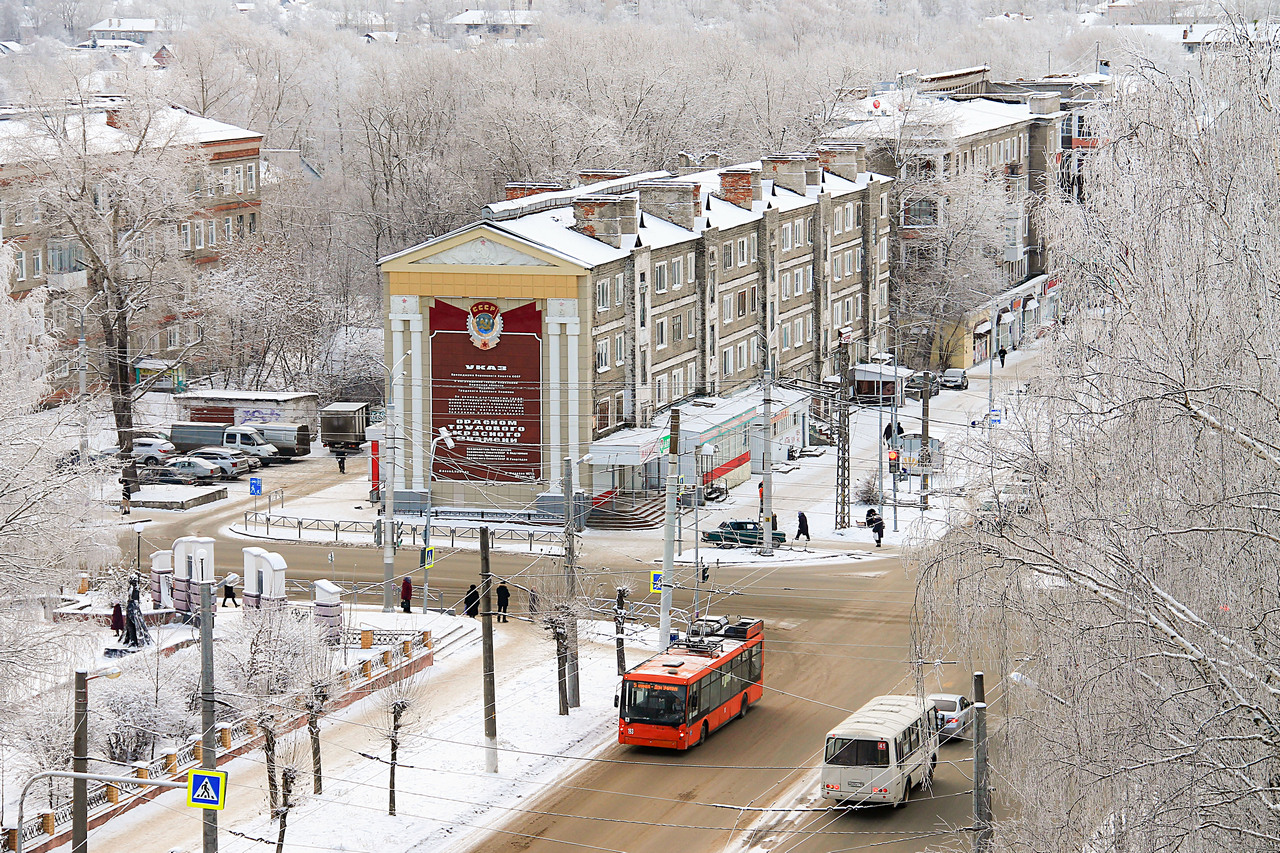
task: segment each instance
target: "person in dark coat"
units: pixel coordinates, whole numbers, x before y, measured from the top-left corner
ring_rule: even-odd
[[[885,524],[883,519],[878,513],[874,513],[869,520],[869,526],[872,530],[875,536],[876,542],[876,547],[881,547],[885,528]]]
[[[1001,365],[1002,369],[1005,365],[1007,354],[1007,350],[1002,346],[998,351],[998,356],[1000,360]]]
[[[531,616],[536,615],[539,610],[539,596],[536,587],[530,587],[529,592],[529,611]]]
[[[510,591],[504,581],[498,585],[496,590],[498,617],[499,622],[509,622],[507,615],[510,599]]]
[[[407,575],[402,579],[401,588],[401,605],[404,613],[411,613],[411,602],[413,590],[413,585],[410,577]]]
[[[895,432],[892,419],[885,427],[883,434],[885,442],[888,444],[893,444]],[[896,434],[900,439],[905,431],[901,423],[899,421],[897,424]]]
[[[340,450],[337,454],[337,461],[338,469],[340,474],[345,474],[346,470],[346,453]]]
[[[239,607],[235,591],[235,586],[239,579],[238,575],[233,573],[227,576],[224,582],[224,589],[223,606],[232,606]]]
[[[113,604],[110,626],[116,637],[116,639],[120,639],[123,635],[125,628],[125,623],[123,611],[120,603]]]
[[[798,530],[795,538],[797,542],[803,536],[807,542],[811,540],[807,518],[803,510],[798,513]]]
[[[464,605],[466,615],[474,618],[478,616],[480,604],[480,594],[475,584],[471,584],[464,597]]]

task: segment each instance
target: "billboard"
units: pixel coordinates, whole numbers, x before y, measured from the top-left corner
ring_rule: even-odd
[[[542,474],[541,437],[541,355],[542,313],[533,302],[502,312],[494,302],[480,299],[463,308],[437,298],[429,312],[431,359],[431,406],[433,430],[443,426],[450,430],[457,444],[452,451],[442,443],[437,446],[433,476],[442,480],[476,480],[494,482],[525,482],[539,479]]]

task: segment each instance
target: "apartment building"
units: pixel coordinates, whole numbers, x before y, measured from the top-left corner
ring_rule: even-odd
[[[818,380],[835,372],[838,348],[855,361],[884,349],[888,290],[889,179],[867,170],[862,146],[835,143],[813,152],[775,155],[723,168],[714,154],[697,161],[683,154],[678,173],[582,172],[575,188],[525,183],[508,185],[507,200],[487,205],[476,223],[379,261],[388,301],[387,363],[398,367],[392,393],[405,442],[396,501],[411,502],[435,481],[435,503],[468,506],[501,498],[515,506],[530,505],[559,478],[562,457],[593,457],[581,477],[594,497],[617,490],[644,490],[654,484],[671,407],[696,405],[705,434],[724,434],[727,422],[746,423],[758,407],[765,369],[777,376]],[[745,432],[738,430],[702,474],[741,478],[748,475]],[[804,401],[781,393],[774,430],[781,443],[804,442]],[[458,446],[428,451],[439,426],[448,426]],[[724,423],[709,414],[724,403]],[[682,449],[699,433],[684,431]]]
[[[51,168],[53,161],[40,155],[49,111],[18,107],[0,113],[0,236],[14,253],[9,292],[16,296],[38,287],[48,287],[51,329],[62,341],[64,351],[54,361],[54,398],[79,385],[68,378],[79,368],[75,347],[80,331],[80,307],[88,303],[84,248],[38,191],[42,171]],[[152,117],[156,145],[190,146],[203,164],[181,207],[194,210],[191,216],[169,232],[149,235],[129,251],[128,261],[145,268],[152,254],[179,257],[198,268],[216,263],[222,246],[259,228],[261,134],[191,113],[179,107],[166,107]],[[157,378],[157,388],[182,387],[189,365],[189,349],[200,337],[194,316],[186,310],[179,295],[139,317],[130,346],[136,380]],[[136,135],[123,125],[125,112],[120,99],[103,98],[90,105],[77,105],[64,120],[84,124],[85,137],[108,159],[117,147],[136,143]],[[85,324],[91,352],[99,333],[91,308]]]
[[[1047,287],[1047,254],[1035,215],[1035,205],[1058,175],[1062,123],[1067,114],[1061,110],[1057,92],[1031,92],[1023,101],[1008,102],[980,97],[947,97],[920,87],[922,82],[933,87],[948,85],[960,92],[985,75],[984,67],[925,78],[900,81],[900,86],[862,99],[845,114],[846,125],[830,134],[831,141],[853,141],[867,146],[872,170],[904,179],[905,190],[895,204],[895,261],[901,277],[909,277],[917,267],[931,264],[929,238],[947,227],[948,201],[942,180],[969,171],[1002,178],[1009,211],[1005,219],[1002,252],[997,258],[1002,291],[1028,292]],[[944,366],[967,367],[1016,342],[1024,325],[1007,326],[1002,339],[1000,328],[977,331],[983,324],[975,320],[972,328],[950,327],[935,338],[931,360]]]

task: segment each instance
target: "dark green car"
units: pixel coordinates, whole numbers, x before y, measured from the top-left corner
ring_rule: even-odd
[[[720,524],[718,528],[702,532],[702,539],[704,543],[723,548],[743,546],[759,546],[763,544],[763,525],[755,521],[725,521]],[[772,537],[775,545],[783,545],[786,540],[785,534],[775,529]]]

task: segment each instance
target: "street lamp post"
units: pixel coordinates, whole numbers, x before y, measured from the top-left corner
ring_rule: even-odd
[[[138,522],[132,525],[136,536],[136,552],[135,569],[140,572],[141,534],[145,526],[142,522]]]
[[[433,481],[434,457],[438,446],[442,441],[450,451],[455,447],[456,443],[448,429],[442,426],[438,430],[439,435],[430,442],[428,455],[427,470],[427,488],[425,525],[423,535],[423,614],[427,612],[429,607],[428,584],[428,575],[429,569],[425,560],[426,550],[430,545],[433,491]]]
[[[704,467],[710,463],[718,449],[716,445],[708,442],[700,446],[695,457],[695,466],[697,470],[696,485],[694,493],[695,522],[694,537],[695,565],[695,593],[693,605],[693,617],[695,621],[700,616],[700,588],[703,572],[700,557],[700,516],[699,512],[704,485]],[[699,457],[705,460],[702,466],[697,465]]]
[[[88,699],[87,682],[100,677],[112,679],[121,676],[121,670],[116,666],[94,674],[81,669],[74,672],[73,757],[73,773],[87,774],[88,748]],[[72,853],[87,853],[87,778],[73,778],[72,813]]]

